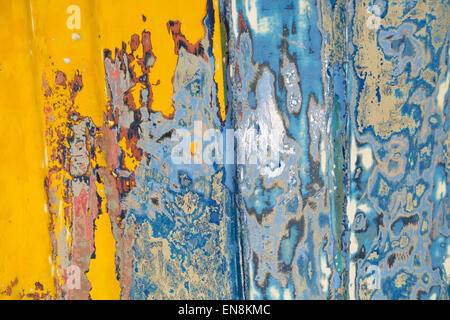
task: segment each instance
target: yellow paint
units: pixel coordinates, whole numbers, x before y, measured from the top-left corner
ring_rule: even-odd
[[[100,150],[101,149],[97,146],[95,150],[96,155],[95,158],[96,162],[99,166],[100,167],[107,167],[107,166],[105,158],[104,152]]]
[[[92,299],[101,299],[99,300],[111,299],[115,300],[120,298],[120,287],[118,281],[114,280],[116,277],[115,269],[110,266],[114,266],[115,244],[114,239],[111,233],[111,224],[109,218],[106,214],[101,214],[96,223],[95,240],[96,248],[96,258],[91,261],[90,269],[87,276],[93,285],[93,287],[90,293]]]
[[[174,51],[174,43],[166,25],[169,20],[179,20],[181,24],[181,31],[191,43],[195,43],[204,37],[205,33],[203,22],[206,12],[206,1],[202,0],[187,1],[183,0],[160,1],[137,0],[133,1],[117,1],[113,3],[109,1],[96,1],[93,6],[100,35],[99,48],[108,48],[114,53],[115,47],[120,48],[122,41],[126,42],[129,51],[129,43],[132,35],[136,33],[140,36],[144,29],[151,32],[151,39],[153,51],[156,58],[155,64],[151,69],[149,78],[152,85],[153,95],[152,110],[161,112],[166,117],[172,116],[174,110],[171,99],[173,92],[172,79],[178,58]],[[143,21],[142,15],[146,16],[146,22]]]
[[[128,147],[126,141],[127,141],[125,137],[118,142],[118,146],[123,150],[124,158],[124,164],[127,169],[131,171],[133,171],[139,166],[139,162],[133,154],[130,147]]]
[[[43,167],[45,161],[41,106],[37,105],[34,89],[35,77],[31,52],[32,46],[29,42],[31,30],[27,1],[18,1],[0,0],[0,40],[1,44],[0,57],[0,168],[0,224],[2,228],[0,235],[0,299],[16,299],[35,290],[35,282],[39,282],[50,295],[54,294],[54,285],[49,260],[51,245],[48,230],[49,218],[44,209],[45,195],[43,184],[45,173]],[[10,297],[4,292],[16,278],[18,282],[12,288]]]
[[[222,54],[221,38],[220,25],[219,2],[218,0],[214,0],[213,4],[214,8],[215,23],[214,24],[213,47],[213,53],[215,57],[215,68],[214,79],[217,84],[217,92],[219,103],[219,112],[221,120],[225,122],[226,114],[224,94],[224,80],[222,68],[223,64],[221,60],[223,55]]]
[[[3,229],[0,236],[0,298],[22,298],[24,294],[35,291],[35,282],[41,283],[52,298],[56,297],[54,279],[60,271],[55,268],[60,262],[51,260],[52,250],[49,233],[50,209],[59,212],[57,232],[66,232],[66,242],[70,245],[70,234],[62,213],[68,203],[60,202],[58,208],[46,208],[46,198],[43,186],[48,168],[61,165],[50,157],[56,141],[49,141],[46,148],[44,133],[46,125],[43,110],[45,102],[42,90],[42,76],[43,72],[54,87],[53,71],[62,70],[70,81],[77,70],[82,74],[83,88],[77,95],[74,106],[82,116],[89,116],[98,127],[102,125],[107,103],[103,57],[103,49],[108,48],[113,51],[124,41],[128,43],[133,33],[140,35],[144,29],[151,32],[152,45],[156,60],[150,74],[153,93],[153,109],[168,117],[174,112],[171,97],[173,93],[172,78],[177,62],[172,38],[165,24],[170,20],[179,20],[182,25],[182,32],[192,44],[205,36],[203,21],[206,11],[206,0],[189,1],[181,0],[162,1],[156,0],[113,1],[69,0],[0,0],[0,40],[2,44],[0,56],[0,147],[2,151],[0,171],[0,223]],[[96,222],[97,228],[95,232],[96,259],[91,260],[91,267],[88,275],[93,287],[91,294],[92,298],[119,298],[118,285],[115,273],[114,257],[115,249],[106,208],[102,202],[102,213]],[[214,4],[216,18],[213,49],[216,56],[215,78],[219,89],[220,116],[224,119],[225,111],[221,65],[220,27],[216,0]],[[61,180],[69,178],[64,170],[60,170],[51,186],[61,191]],[[67,12],[67,8],[74,5],[80,7],[80,19],[79,24],[72,15],[74,11]],[[96,150],[96,161],[101,167],[106,165],[101,150]],[[4,294],[17,277],[18,281],[11,289],[11,295]],[[102,185],[97,185],[100,197]],[[141,18],[146,15],[146,22]]]
[[[145,89],[145,87],[142,83],[138,83],[130,89],[133,97],[133,100],[135,104],[137,109],[138,109],[141,107],[140,100],[140,96],[141,90]]]
[[[40,76],[44,70],[48,71],[52,69],[64,71],[68,79],[72,77],[75,71],[79,70],[83,78],[83,88],[78,94],[76,100],[79,111],[82,115],[91,117],[96,125],[100,126],[103,120],[103,114],[106,104],[106,98],[103,63],[100,44],[97,40],[98,30],[94,14],[93,2],[89,0],[31,0],[29,6],[32,16],[33,41],[35,48],[33,55],[36,66],[38,86],[40,86]],[[70,5],[76,5],[80,8],[81,18],[80,29],[69,29],[66,25],[67,19],[71,16],[65,12]],[[64,60],[69,58],[70,62],[66,64]]]
[[[105,193],[104,188],[104,184],[96,181],[97,191],[102,200],[101,213],[99,217],[96,221],[95,241],[96,249],[96,258],[91,261],[90,269],[87,276],[93,286],[93,287],[90,293],[92,299],[107,300],[105,299],[115,300],[120,298],[120,287],[118,281],[111,281],[117,277],[114,269],[109,266],[114,266],[115,246],[115,241],[111,232],[111,225],[110,220],[107,214]]]

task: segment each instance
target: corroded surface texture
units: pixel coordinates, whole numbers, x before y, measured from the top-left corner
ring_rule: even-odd
[[[437,1],[408,1],[402,4],[385,1],[368,2],[362,1],[348,6],[348,72],[350,127],[349,199],[347,209],[348,222],[351,227],[349,279],[350,294],[352,298],[411,299],[448,299],[448,277],[450,272],[448,256],[449,240],[449,212],[447,188],[448,182],[448,132],[449,42],[448,3]],[[368,16],[374,20],[375,28],[360,28]]]
[[[276,153],[280,158],[256,157],[251,165],[237,166],[237,207],[241,219],[246,295],[252,298],[296,298],[407,299],[448,298],[448,197],[447,193],[448,133],[447,129],[449,36],[448,31],[448,4],[439,1],[394,3],[386,1],[297,1],[275,4],[270,1],[228,1],[227,8],[229,25],[230,65],[228,82],[236,125],[243,133],[237,140],[238,157],[254,157],[255,140],[267,142],[261,149]]]
[[[191,44],[182,33],[182,24],[178,21],[167,21],[167,30],[173,38],[174,52],[178,57],[173,76],[173,102],[170,113],[156,112],[153,107],[153,92],[159,85],[150,82],[151,71],[158,58],[152,48],[151,30],[131,35],[130,40],[113,49],[104,48],[104,67],[108,101],[105,108],[103,124],[97,128],[89,117],[80,115],[75,104],[76,93],[82,89],[82,77],[78,72],[70,83],[62,71],[55,71],[53,87],[44,79],[43,91],[46,98],[47,142],[51,163],[46,185],[52,219],[51,234],[54,239],[53,259],[58,268],[57,297],[71,299],[87,299],[92,286],[86,275],[91,258],[95,257],[94,230],[99,211],[109,216],[112,234],[115,241],[115,268],[123,299],[205,299],[238,297],[238,282],[235,271],[238,255],[230,190],[224,183],[227,172],[222,165],[214,163],[208,166],[203,163],[201,140],[207,130],[220,128],[223,122],[219,113],[216,84],[213,79],[215,58],[212,52],[212,41],[214,22],[212,3],[208,1],[206,15],[203,21],[204,35],[196,44]],[[193,135],[187,162],[176,163],[174,155],[179,144],[184,142],[175,129],[184,129]],[[75,276],[70,272],[73,267],[79,269],[80,285],[73,288],[66,283]]]

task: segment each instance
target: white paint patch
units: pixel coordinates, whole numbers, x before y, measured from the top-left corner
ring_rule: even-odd
[[[320,147],[320,166],[322,174],[325,178],[326,175],[327,169],[327,157],[325,145],[325,144],[322,138],[321,140]]]
[[[368,289],[373,290],[377,290],[381,289],[380,279],[381,277],[380,272],[380,268],[376,265],[370,265],[367,270],[368,275],[371,271],[373,273],[365,279],[367,279],[366,282]]]
[[[308,22],[307,18],[309,18],[311,8],[310,7],[310,3],[306,0],[300,0],[299,3],[299,15],[302,17],[304,17],[304,19],[298,19],[298,23],[300,27],[306,28],[308,25],[307,20]]]
[[[250,299],[253,300],[257,300],[261,299],[260,295],[256,289],[253,281],[250,281]],[[249,265],[249,275],[250,279],[254,279],[254,274],[253,265],[251,262]]]
[[[356,141],[354,134],[352,134],[351,146],[350,157],[351,155],[350,164],[350,168],[352,176],[353,174],[356,169],[356,163],[358,155],[362,156],[361,157],[361,161],[364,168],[368,170],[373,166],[373,154],[370,145],[367,145],[358,149]]]
[[[447,284],[450,285],[450,246],[447,246],[447,256],[443,264],[446,271],[447,277]]]
[[[347,204],[347,216],[349,220],[349,225],[352,225],[354,220],[355,214],[356,216],[357,203],[355,199],[350,199]]]
[[[368,145],[365,147],[360,149],[359,154],[361,155],[362,165],[363,165],[365,169],[369,170],[372,167],[373,163],[373,156],[372,151],[370,145]]]
[[[280,166],[276,168],[272,168],[274,167],[269,164],[269,165],[262,168],[261,170],[261,174],[269,178],[273,178],[277,177],[281,175],[285,168],[285,163],[283,162],[281,162]]]
[[[358,247],[358,242],[355,236],[354,232],[351,232],[350,237],[350,254],[352,255],[357,253]]]
[[[332,273],[330,267],[329,268],[327,261],[325,253],[321,253],[320,260],[320,268],[321,272],[320,283],[322,291],[322,293],[327,295],[328,294],[329,286],[329,279]]]
[[[355,286],[356,272],[356,267],[354,262],[350,261],[349,266],[349,299],[352,300],[356,300],[355,296],[356,290]]]
[[[234,0],[233,2],[232,0],[231,6],[232,18],[234,30],[235,37],[237,40],[238,36],[238,14],[236,8],[236,0]]]
[[[54,266],[52,261],[52,257],[50,256],[48,257],[49,263],[51,266],[51,273],[53,277],[54,275]]]
[[[445,197],[446,195],[446,182],[441,180],[437,183],[436,196],[436,200],[438,201]]]
[[[72,33],[71,38],[72,36],[72,40],[80,40],[81,38],[81,36],[77,33]]]
[[[356,145],[356,141],[354,135],[355,134],[352,134],[350,156],[350,171],[351,175],[353,175],[356,169],[357,154],[358,152]]]
[[[308,13],[309,13],[310,7],[310,5],[308,1],[306,0],[300,0],[299,3],[299,11],[300,15],[304,15]]]
[[[70,62],[70,59],[68,58],[64,58],[63,61],[67,64],[71,63]]]
[[[283,296],[283,300],[292,300],[293,298],[291,293],[289,289],[285,289],[284,292]]]
[[[257,85],[257,100],[256,121],[259,127],[259,131],[257,134],[253,124],[249,123],[244,134],[245,139],[242,143],[244,150],[243,154],[253,156],[258,159],[257,163],[261,174],[269,178],[274,178],[282,174],[286,164],[280,160],[280,154],[286,151],[284,147],[283,142],[285,135],[285,130],[283,121],[277,110],[276,101],[273,90],[273,77],[269,71],[265,70]],[[254,130],[248,134],[249,140],[247,140],[247,130]],[[265,84],[270,88],[268,91],[264,85]],[[256,138],[251,142],[253,136]]]
[[[437,97],[436,96],[438,106],[443,112],[444,107],[445,97],[447,94],[449,88],[450,80],[450,70],[447,70],[447,74],[444,81],[443,80],[439,87]],[[448,54],[450,57],[450,48],[449,46]]]
[[[450,285],[450,252],[447,253],[448,256],[446,260],[445,258],[444,265],[445,272],[447,275],[447,284]],[[450,246],[448,246],[447,249],[447,251],[450,251]]]
[[[369,213],[372,209],[366,204],[360,204],[359,206],[358,204],[358,209],[359,209],[365,213]]]
[[[269,19],[266,17],[262,18],[258,16],[258,9],[256,4],[256,0],[245,0],[245,8],[247,17],[250,25],[253,32],[258,33],[266,33],[270,31],[270,26]]]
[[[273,286],[272,285],[269,289],[269,293],[272,299],[279,300],[280,298],[280,294],[278,290]]]

